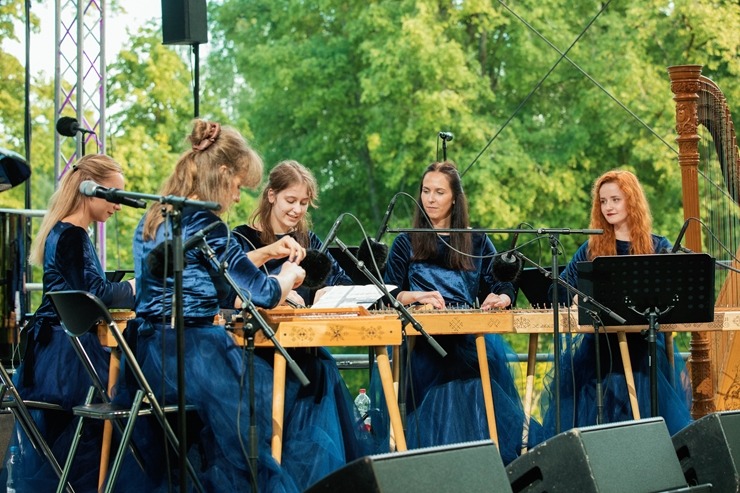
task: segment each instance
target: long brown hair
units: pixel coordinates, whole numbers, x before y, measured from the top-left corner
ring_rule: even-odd
[[[116,174],[122,174],[122,167],[109,156],[101,154],[90,154],[80,158],[64,175],[57,190],[53,194],[50,199],[47,211],[41,223],[39,231],[33,241],[30,249],[29,262],[35,265],[43,265],[43,260],[46,240],[53,227],[62,219],[73,213],[83,206],[84,202],[92,199],[82,195],[79,191],[80,184],[87,179],[100,183],[106,181]]]
[[[233,204],[231,183],[234,178],[240,177],[242,186],[253,188],[261,181],[263,165],[261,157],[249,145],[244,138],[236,129],[203,119],[197,119],[192,122],[193,128],[187,139],[190,143],[189,147],[180,157],[173,172],[164,183],[160,190],[160,195],[176,195],[186,197],[195,197],[199,200],[216,202],[222,205],[220,213],[226,212]],[[147,211],[144,226],[144,239],[154,239],[158,227],[162,222],[161,205],[155,202]]]
[[[630,254],[649,254],[654,253],[654,247],[652,239],[652,218],[649,206],[643,189],[638,179],[632,172],[624,170],[612,170],[600,176],[595,182],[592,189],[592,203],[590,229],[603,229],[604,233],[600,235],[594,235],[590,237],[588,250],[590,259],[600,256],[616,255],[616,237],[613,225],[609,224],[601,211],[600,194],[601,187],[607,183],[615,183],[620,189],[624,195],[627,217],[626,221],[630,232]]]
[[[286,189],[295,185],[306,185],[310,206],[316,208],[318,204],[318,187],[315,177],[304,165],[294,160],[286,160],[277,164],[270,172],[268,182],[264,188],[257,208],[250,217],[250,221],[254,227],[258,223],[260,230],[260,239],[264,245],[272,243],[277,239],[270,220],[270,215],[274,205],[269,200],[269,191],[277,194]],[[308,247],[310,242],[309,233],[311,222],[307,212],[298,224],[292,234],[301,246]]]
[[[422,192],[424,179],[429,172],[438,172],[444,174],[447,179],[453,195],[453,202],[451,212],[451,229],[468,229],[470,225],[467,199],[463,190],[461,179],[455,164],[449,160],[444,162],[434,162],[427,167],[421,178],[417,200],[420,205],[415,211],[413,221],[413,228],[431,228],[432,226],[422,206]],[[449,243],[452,247],[448,252],[447,264],[450,269],[461,270],[474,270],[474,265],[470,257],[459,252],[472,254],[472,241],[471,234],[465,233],[451,233]],[[413,254],[412,259],[416,261],[431,259],[437,257],[437,240],[435,232],[427,233],[411,233],[411,241]]]

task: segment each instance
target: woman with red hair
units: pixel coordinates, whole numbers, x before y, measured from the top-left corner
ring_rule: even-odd
[[[575,288],[578,284],[577,262],[591,261],[600,256],[652,254],[670,250],[672,245],[666,238],[652,233],[652,216],[641,184],[633,173],[623,170],[612,170],[600,176],[593,185],[590,228],[603,230],[603,235],[594,235],[578,249],[560,277]],[[560,358],[560,383],[561,431],[596,424],[597,411],[596,386],[596,336],[592,334],[573,335],[567,334]],[[664,333],[658,333],[658,412],[665,420],[670,433],[674,434],[690,422],[691,391],[687,372],[679,355],[675,357],[676,364],[674,368],[668,362]],[[598,334],[603,398],[603,416],[606,423],[633,419],[616,334]],[[635,333],[627,335],[628,344],[641,416],[650,416],[650,391],[648,345],[644,336]],[[543,411],[546,436],[555,435],[554,389],[551,381],[543,396]],[[558,298],[570,303],[572,296],[561,286]],[[598,300],[607,305],[610,300]]]

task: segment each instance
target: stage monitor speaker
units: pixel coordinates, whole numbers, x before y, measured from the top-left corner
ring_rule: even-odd
[[[740,492],[740,411],[729,411],[711,414],[703,417],[681,430],[672,437],[675,450],[685,477],[689,485],[711,483],[714,491],[727,492]]]
[[[424,448],[411,451],[363,457],[328,475],[307,489],[305,493],[319,493],[345,491],[353,493],[427,493],[459,491],[469,493],[510,493],[511,489],[498,450],[492,441],[477,441],[445,446]]]
[[[207,16],[206,0],[162,0],[162,10],[163,44],[185,44],[189,45],[204,44],[208,42]]]
[[[648,419],[571,429],[541,443],[509,464],[506,468],[513,493],[537,493],[541,492],[618,493],[647,493],[682,489],[687,486],[668,431],[663,418]]]

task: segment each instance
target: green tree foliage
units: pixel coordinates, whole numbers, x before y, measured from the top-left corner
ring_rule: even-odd
[[[319,176],[324,203],[315,220],[318,229],[325,228],[343,211],[353,211],[372,230],[390,197],[397,191],[415,192],[422,169],[440,154],[434,138],[440,129],[456,133],[448,154],[463,170],[474,222],[481,227],[512,227],[523,220],[536,227],[587,227],[591,184],[597,175],[614,167],[626,167],[638,172],[652,201],[657,231],[668,235],[680,227],[680,187],[675,156],[673,110],[666,66],[700,62],[731,96],[737,94],[738,47],[734,31],[740,17],[736,2],[610,2],[600,14],[603,2],[525,1],[506,8],[502,2],[476,1],[444,3],[428,0],[396,0],[351,3],[328,0],[318,2],[225,0],[211,9],[212,56],[209,82],[228,98],[230,108],[248,121],[256,143],[270,164],[289,157],[305,162]],[[406,225],[414,204],[405,204],[398,209],[393,224]],[[585,237],[562,238],[570,253]],[[715,30],[714,20],[720,11],[724,26]]]
[[[326,231],[336,215],[346,211],[355,212],[368,230],[373,231],[385,206],[396,191],[416,194],[420,174],[428,163],[441,157],[435,137],[440,129],[455,133],[447,154],[462,170],[475,226],[508,229],[523,221],[535,228],[586,228],[589,222],[591,185],[598,175],[617,166],[631,169],[640,176],[652,205],[656,232],[672,237],[682,224],[679,168],[676,159],[674,107],[666,66],[693,63],[705,65],[705,74],[719,83],[730,101],[740,101],[737,31],[740,13],[737,2],[681,1],[610,2],[553,0],[506,3],[493,1],[383,0],[364,2],[273,0],[225,0],[211,9],[212,50],[209,83],[226,96],[230,109],[248,122],[256,143],[270,164],[291,157],[311,167],[320,181],[323,208],[313,216],[317,231]],[[415,205],[400,199],[391,225],[407,226]],[[544,240],[524,250],[531,257],[549,266],[551,250]],[[563,235],[561,263],[567,261],[586,236]],[[358,241],[359,230],[344,226],[342,236]],[[519,352],[526,350],[526,339],[511,340]]]
[[[704,65],[704,74],[719,84],[736,114],[740,111],[740,7],[736,1],[696,0],[621,2],[550,0],[495,1],[371,0],[366,2],[283,0],[224,0],[209,3],[209,47],[203,66],[201,115],[237,126],[263,155],[268,168],[283,159],[297,159],[313,170],[321,184],[321,209],[313,214],[316,231],[323,233],[341,212],[353,212],[370,232],[374,231],[390,198],[399,191],[416,195],[420,174],[428,163],[443,157],[436,133],[449,130],[456,136],[448,146],[448,157],[460,164],[475,226],[507,229],[524,222],[535,228],[587,228],[593,179],[610,168],[625,167],[638,173],[652,204],[656,232],[672,237],[681,225],[680,171],[676,159],[674,106],[666,66],[694,63]],[[130,44],[109,67],[107,151],[124,165],[129,189],[155,193],[184,148],[192,114],[192,57],[176,48],[162,46],[159,26],[154,21],[132,35]],[[53,189],[53,82],[46,77],[33,76],[33,208],[43,208]],[[0,49],[0,122],[5,146],[23,153],[23,63]],[[142,211],[125,210],[118,218],[107,251],[116,252],[118,265],[130,266],[130,235]],[[23,1],[11,0],[0,4],[0,39],[18,39]],[[408,227],[415,204],[401,196],[390,225]],[[256,196],[250,193],[226,219],[235,225],[246,220]],[[550,263],[548,242],[539,241],[524,252],[545,265]],[[561,263],[567,261],[585,236],[563,235]],[[21,189],[0,194],[0,207],[21,207],[23,202]],[[340,235],[347,244],[360,240],[359,228],[344,224]],[[499,248],[509,239],[501,233],[493,238]],[[515,341],[521,352],[525,343]]]

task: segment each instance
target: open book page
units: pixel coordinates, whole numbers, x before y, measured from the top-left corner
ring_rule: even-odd
[[[368,308],[384,295],[376,285],[333,286],[327,291],[311,308],[336,308],[362,306]],[[388,291],[396,290],[396,286],[390,285],[386,285]]]

